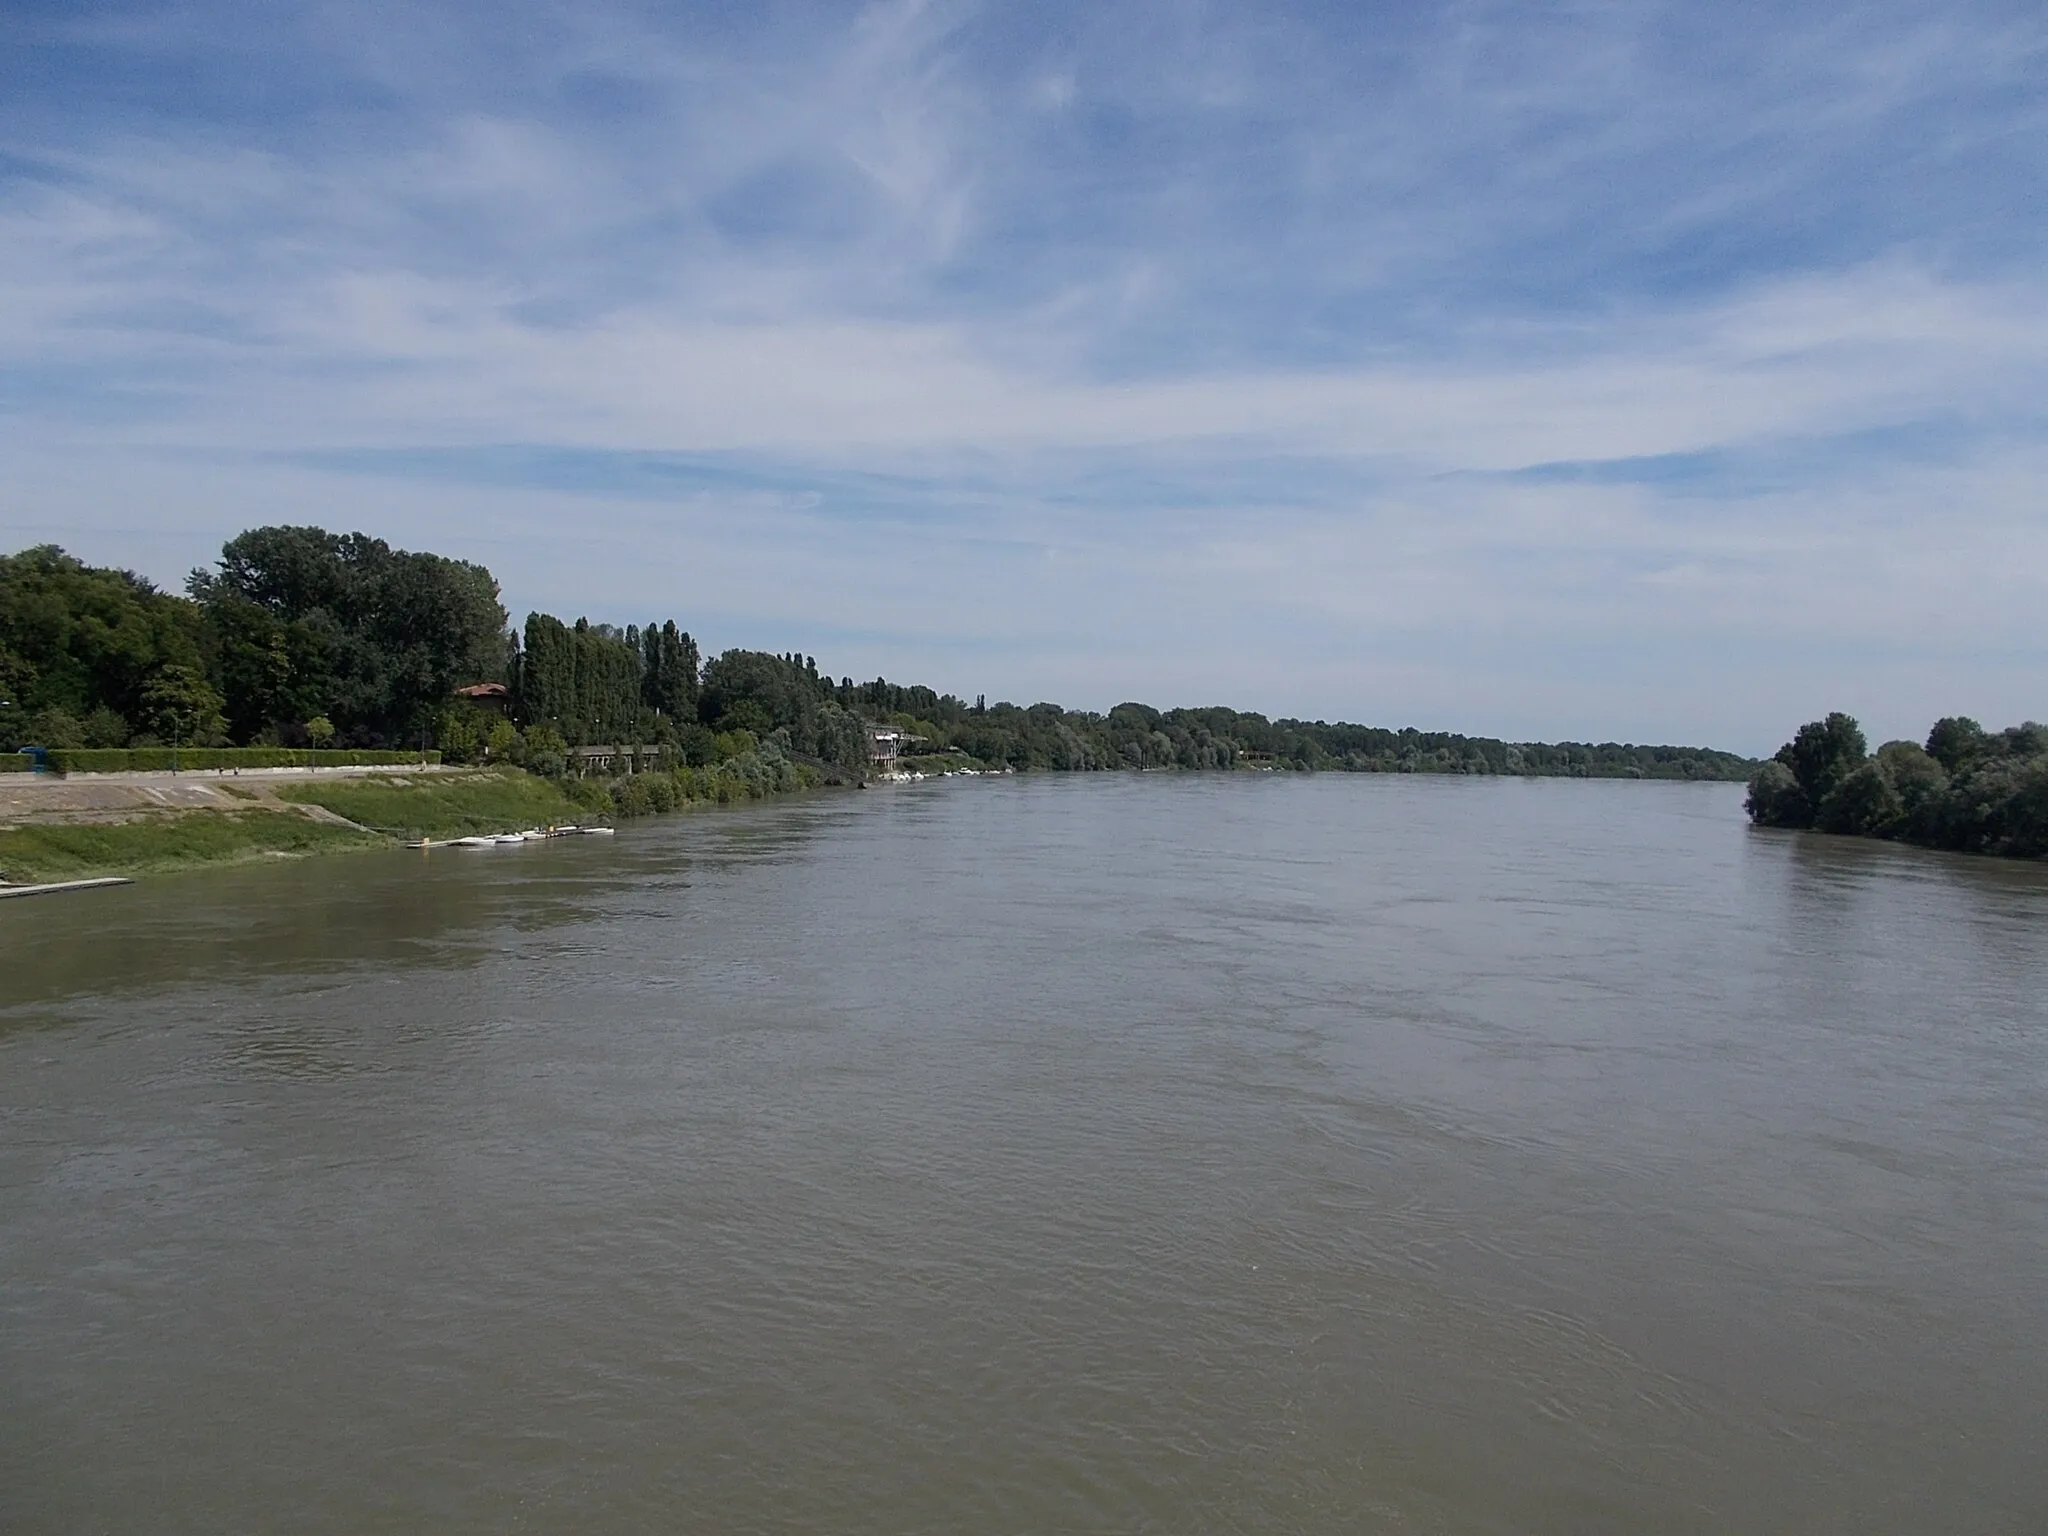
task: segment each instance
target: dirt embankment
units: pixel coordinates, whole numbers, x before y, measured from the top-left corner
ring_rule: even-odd
[[[39,775],[0,776],[0,828],[60,825],[114,825],[192,811],[241,812],[257,809],[295,814],[328,823],[354,825],[321,807],[279,799],[277,789],[305,780],[284,777],[244,778],[127,775],[103,780],[86,777],[64,778]]]
[[[513,770],[378,769],[232,775],[130,775],[64,779],[16,775],[0,782],[0,884],[24,884],[112,875],[133,875],[270,857],[286,857],[381,846],[403,839],[490,834],[608,818],[613,800],[603,784],[552,781]]]

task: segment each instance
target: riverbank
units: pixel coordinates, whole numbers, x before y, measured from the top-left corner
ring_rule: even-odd
[[[49,883],[112,875],[136,876],[276,856],[293,856],[386,844],[391,840],[360,828],[316,819],[295,811],[252,809],[237,811],[193,810],[166,811],[122,822],[57,822],[0,829],[0,876],[13,883]]]
[[[1745,808],[1758,825],[1903,842],[1927,848],[2029,860],[2048,859],[2048,727],[2033,721],[1989,733],[1972,718],[1956,716],[1937,721],[1923,746],[1903,739],[1887,742],[1871,755],[1856,719],[1838,711],[1806,725],[1751,778]]]
[[[0,803],[0,880],[23,885],[115,875],[136,876],[248,861],[388,846],[408,838],[465,836],[596,818],[609,809],[610,797],[601,785],[541,779],[513,769],[456,773],[440,770],[339,779],[93,784],[72,780],[43,785],[9,785]]]
[[[601,781],[541,778],[516,769],[480,771],[460,776],[378,776],[342,781],[296,783],[278,787],[276,797],[287,804],[315,808],[372,833],[391,839],[446,838],[499,833],[610,817],[613,798]]]

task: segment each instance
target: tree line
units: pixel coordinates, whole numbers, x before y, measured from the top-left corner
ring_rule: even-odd
[[[692,769],[749,756],[768,783],[805,764],[827,777],[866,771],[871,730],[891,726],[906,740],[912,764],[1034,771],[1253,769],[1741,780],[1754,764],[1714,749],[1608,743],[1516,743],[1482,737],[1282,718],[1218,707],[1161,710],[1133,702],[1100,712],[962,698],[920,685],[830,676],[810,655],[732,649],[703,660],[696,640],[672,619],[624,627],[534,612],[511,628],[494,577],[483,565],[395,548],[369,535],[281,525],[251,530],[227,542],[214,568],[191,572],[182,595],[162,591],[132,572],[91,567],[51,545],[0,558],[0,747],[201,745],[436,746],[451,760],[510,759],[549,773],[563,771],[577,746],[658,744]],[[502,684],[504,711],[459,697],[458,688]]]
[[[512,646],[507,677],[524,719],[553,724],[572,744],[654,741],[667,721],[671,727],[697,719],[699,655],[696,641],[671,620],[659,625],[616,627],[580,618],[571,626],[552,616],[533,612],[526,618],[522,644]]]
[[[490,572],[475,564],[394,549],[379,539],[310,528],[264,528],[243,534],[225,545],[217,569],[192,573],[184,596],[164,592],[132,572],[91,567],[51,545],[0,559],[0,741],[61,747],[253,744],[386,747],[415,744],[431,727],[456,686],[502,673],[504,616]]]
[[[1946,717],[1932,727],[1924,745],[1904,740],[1887,741],[1872,755],[1857,720],[1838,711],[1804,725],[1750,780],[1746,809],[1756,824],[1903,841],[1933,848],[2021,857],[2048,857],[2048,726],[2032,722],[1991,733],[1970,717]]]

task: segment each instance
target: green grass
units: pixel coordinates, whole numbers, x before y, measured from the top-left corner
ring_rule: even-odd
[[[236,862],[273,854],[306,854],[384,845],[393,837],[450,837],[599,819],[610,810],[610,796],[600,784],[545,780],[515,770],[412,777],[383,777],[278,785],[278,799],[322,807],[358,824],[355,828],[318,821],[293,811],[257,808],[166,813],[124,823],[32,825],[0,830],[0,881],[35,883],[110,875],[132,875]]]
[[[382,840],[350,828],[319,822],[293,812],[252,810],[232,813],[193,811],[112,825],[61,824],[0,829],[0,875],[14,883],[35,883],[111,875],[129,875],[241,861],[270,854],[305,854],[378,844]]]
[[[519,830],[532,827],[599,819],[611,806],[602,786],[542,779],[517,770],[409,778],[375,776],[351,780],[280,785],[276,792],[281,799],[320,806],[356,823],[393,836],[441,838]]]
[[[905,771],[920,772],[930,775],[967,770],[982,770],[987,766],[979,760],[964,754],[946,753],[906,756],[899,759],[897,766]]]

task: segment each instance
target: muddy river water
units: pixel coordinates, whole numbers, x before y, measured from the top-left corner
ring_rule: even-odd
[[[1746,828],[1733,786],[1196,775],[932,783],[638,823],[614,839],[275,863],[0,906],[0,1528],[10,1531],[1024,1532],[2036,1532],[2048,1528],[2048,869]]]

